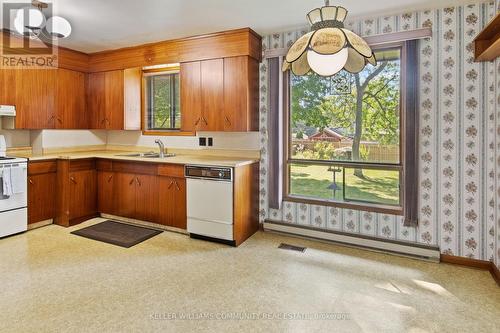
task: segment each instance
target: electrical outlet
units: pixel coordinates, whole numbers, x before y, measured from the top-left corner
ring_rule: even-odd
[[[207,144],[207,139],[204,137],[199,137],[199,146],[206,146]]]
[[[212,147],[213,145],[213,138],[209,137],[211,138],[208,138],[208,146]]]

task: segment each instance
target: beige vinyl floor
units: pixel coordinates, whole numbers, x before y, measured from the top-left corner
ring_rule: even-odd
[[[307,332],[498,332],[500,328],[500,290],[488,272],[450,265],[432,263],[260,232],[237,248],[191,239],[184,235],[167,232],[128,249],[71,235],[70,231],[101,221],[96,219],[72,228],[50,226],[0,240],[0,332]],[[308,247],[304,254],[276,248],[282,242]]]

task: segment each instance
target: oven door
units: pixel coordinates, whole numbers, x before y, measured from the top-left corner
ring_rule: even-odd
[[[23,168],[23,183],[22,185],[24,190],[23,193],[15,194],[9,197],[3,198],[0,195],[0,212],[12,210],[27,207],[27,163],[20,163],[19,166]],[[0,186],[4,186],[2,182],[0,182]]]

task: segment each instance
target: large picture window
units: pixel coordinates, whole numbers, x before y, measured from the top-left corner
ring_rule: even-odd
[[[404,95],[402,72],[403,56],[402,46],[394,46],[374,50],[378,61],[377,67],[367,66],[360,74],[349,74],[344,72],[332,77],[322,77],[315,74],[300,76],[289,75],[289,90],[288,127],[286,145],[287,156],[286,193],[289,199],[295,199],[325,202],[353,204],[365,206],[381,206],[398,209],[402,207],[402,193],[401,189],[403,169],[402,146],[402,102]]]

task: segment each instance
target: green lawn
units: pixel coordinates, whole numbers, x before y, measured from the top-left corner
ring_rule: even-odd
[[[399,171],[387,171],[363,169],[364,179],[354,175],[354,169],[345,169],[346,175],[346,179],[345,200],[343,196],[343,172],[336,173],[336,182],[338,189],[334,194],[333,190],[329,189],[333,182],[333,173],[329,171],[327,166],[316,166],[292,165],[290,188],[291,194],[315,198],[335,200],[364,201],[392,205],[399,205]]]

